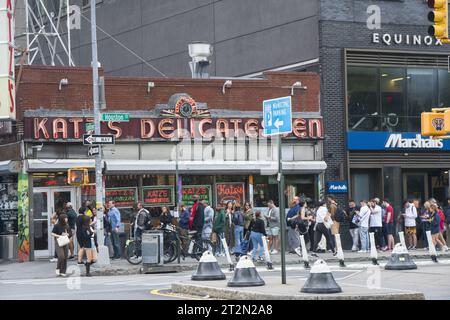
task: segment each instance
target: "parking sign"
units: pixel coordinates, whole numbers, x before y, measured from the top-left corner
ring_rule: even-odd
[[[292,132],[292,112],[291,97],[285,97],[263,101],[264,128],[264,134],[268,136],[284,134]]]

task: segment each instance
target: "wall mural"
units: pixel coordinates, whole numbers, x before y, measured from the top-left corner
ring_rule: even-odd
[[[19,249],[18,258],[19,262],[25,262],[29,261],[30,255],[30,245],[29,222],[29,199],[28,176],[26,173],[18,173],[18,196],[19,194],[18,203],[18,224],[19,228],[18,239],[19,243],[18,244]]]

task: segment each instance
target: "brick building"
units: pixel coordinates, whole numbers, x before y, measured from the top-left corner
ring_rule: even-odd
[[[125,113],[129,115],[129,122],[110,121],[102,123],[102,133],[114,135],[117,143],[103,146],[106,200],[115,200],[122,213],[124,230],[127,234],[134,203],[140,200],[156,214],[161,206],[166,205],[173,209],[181,201],[190,206],[193,194],[198,193],[214,207],[222,201],[251,202],[257,207],[267,211],[267,200],[273,199],[278,202],[276,173],[277,167],[276,142],[264,136],[261,110],[263,100],[290,95],[293,83],[300,81],[308,87],[307,91],[295,90],[292,97],[293,115],[293,133],[283,138],[283,169],[286,175],[286,202],[299,193],[312,200],[318,200],[323,184],[323,174],[326,168],[322,153],[324,132],[319,104],[320,96],[319,76],[314,73],[267,72],[262,79],[232,79],[232,86],[224,86],[226,79],[209,79],[105,77],[105,93],[106,107],[102,113]],[[72,202],[77,209],[84,200],[95,200],[94,161],[88,154],[88,146],[83,145],[83,134],[92,131],[92,74],[90,68],[24,67],[17,81],[17,133],[9,139],[17,138],[19,152],[2,156],[8,159],[18,159],[27,175],[30,198],[29,209],[30,247],[31,257],[46,257],[53,254],[53,245],[49,233],[51,215],[62,207],[65,202]],[[86,168],[90,184],[82,186],[70,185],[68,181],[68,169]],[[180,179],[175,180],[177,169]]]

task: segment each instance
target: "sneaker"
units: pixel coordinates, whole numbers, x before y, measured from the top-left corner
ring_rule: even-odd
[[[278,254],[278,251],[274,249],[271,251],[271,254]]]
[[[60,276],[60,270],[58,269],[57,268],[55,272],[57,276]]]
[[[297,255],[302,256],[301,248],[296,248],[295,251]]]
[[[381,247],[381,251],[385,251],[384,252],[388,250],[388,247],[386,246],[382,248]]]
[[[53,258],[48,261],[52,262],[57,262],[58,259],[57,258]]]
[[[411,246],[409,250],[416,250],[416,247],[415,246]]]
[[[408,245],[407,250],[411,250],[413,246],[409,246]]]
[[[66,277],[68,276],[64,273],[61,273],[60,276],[62,277]]]
[[[367,253],[367,251],[365,250],[359,250],[358,253]]]
[[[353,247],[351,251],[353,252],[357,252],[358,250],[358,248],[354,247]]]
[[[69,255],[68,260],[72,260],[76,257],[73,255],[71,256],[70,257]]]
[[[443,249],[445,251],[449,251],[449,250],[448,246],[444,246]]]
[[[80,265],[84,265],[84,262],[83,261],[79,262],[81,261],[77,261],[77,264]]]
[[[258,260],[259,261],[263,262],[264,260],[264,258],[263,257],[259,257]]]

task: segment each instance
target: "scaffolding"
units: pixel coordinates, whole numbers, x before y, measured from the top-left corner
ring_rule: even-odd
[[[70,30],[79,26],[79,20],[80,10],[78,6],[70,6],[69,0],[23,0],[25,9],[25,31],[28,61],[29,65],[37,64],[44,65],[50,65],[75,66],[72,56],[71,49],[71,39]]]

